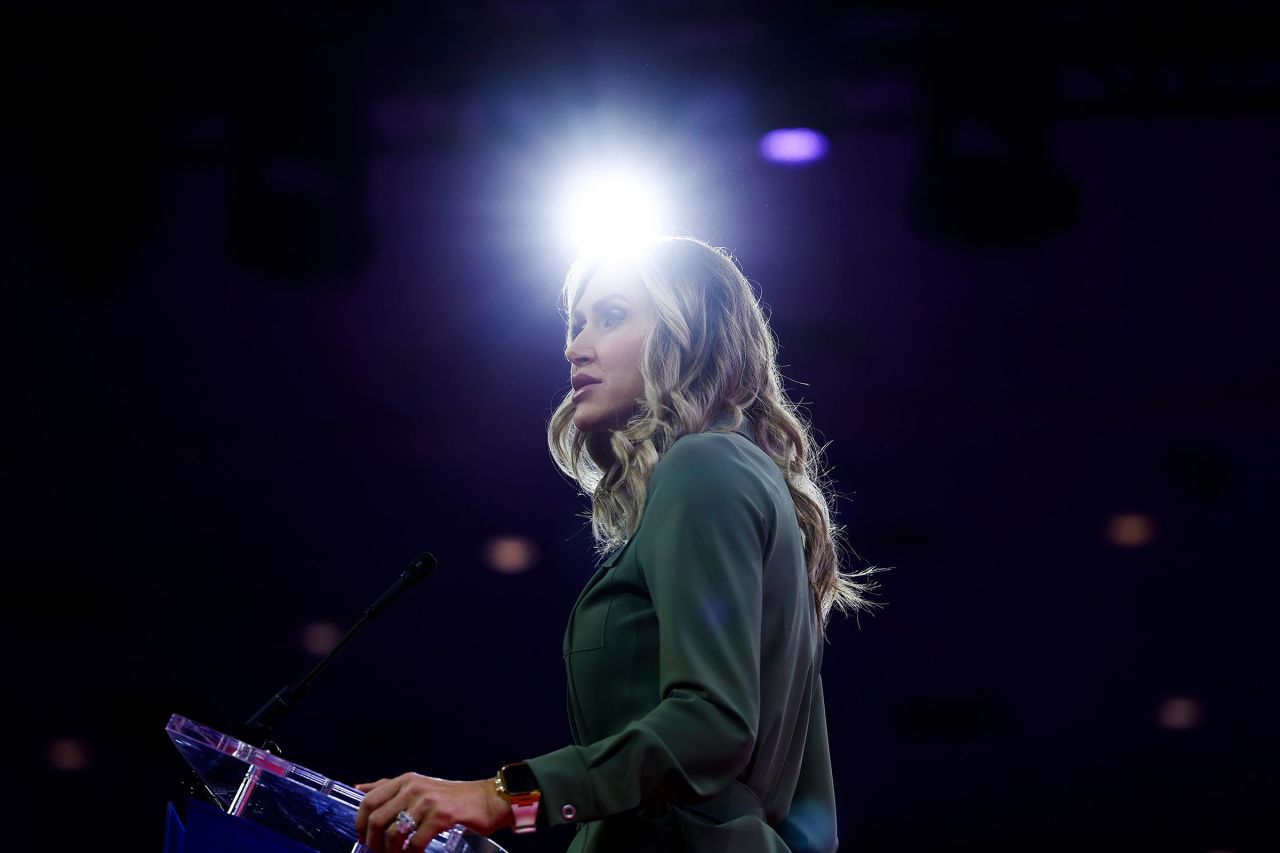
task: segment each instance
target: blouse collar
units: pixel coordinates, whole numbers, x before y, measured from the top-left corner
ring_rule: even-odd
[[[748,416],[744,414],[741,423],[734,431],[755,443],[754,428],[751,420]],[[721,429],[726,427],[730,424],[732,419],[731,415],[726,414],[712,423],[712,429]]]

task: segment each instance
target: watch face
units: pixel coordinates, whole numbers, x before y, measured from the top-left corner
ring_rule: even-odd
[[[522,762],[505,766],[502,772],[504,784],[509,794],[520,794],[539,790],[539,785],[536,777],[527,764]]]

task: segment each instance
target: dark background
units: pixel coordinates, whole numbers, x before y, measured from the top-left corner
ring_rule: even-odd
[[[317,660],[300,642],[308,624],[350,625],[417,551],[432,550],[441,568],[350,646],[276,733],[288,757],[350,783],[408,770],[467,780],[568,743],[560,644],[565,618],[593,563],[585,500],[552,468],[544,424],[568,384],[556,290],[570,258],[549,221],[550,198],[577,156],[621,146],[648,158],[668,180],[678,229],[733,250],[770,307],[788,381],[824,438],[849,538],[865,561],[886,567],[876,616],[833,620],[824,668],[843,850],[1259,850],[1279,848],[1275,654],[1276,284],[1280,279],[1280,59],[1274,6],[1258,3],[937,4],[546,3],[476,1],[463,4],[12,3],[1,14],[5,95],[2,167],[6,635],[11,749],[8,838],[56,849],[107,843],[158,851],[179,758],[163,732],[171,712],[229,730]],[[831,140],[827,158],[802,168],[769,164],[756,149],[768,129],[816,127]],[[539,555],[526,573],[495,573],[483,559],[487,541],[526,536]],[[496,839],[514,852],[564,849],[565,829]]]

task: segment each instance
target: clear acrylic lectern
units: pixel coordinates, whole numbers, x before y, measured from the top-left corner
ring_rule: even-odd
[[[364,795],[358,790],[176,714],[171,717],[165,729],[176,748],[229,815],[238,816],[272,832],[323,853],[362,853],[367,850],[356,838],[355,816]],[[506,853],[496,843],[463,827],[458,825],[434,838],[427,848],[430,853]]]

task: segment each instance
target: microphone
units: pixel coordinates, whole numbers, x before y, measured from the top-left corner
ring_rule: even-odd
[[[437,564],[436,558],[428,552],[423,552],[408,563],[398,578],[366,611],[364,619],[370,619],[374,618],[405,591],[423,580],[434,570]]]
[[[296,705],[305,694],[312,681],[342,649],[355,634],[407,590],[421,581],[435,569],[438,560],[428,552],[423,552],[410,561],[393,584],[368,608],[357,622],[347,631],[331,651],[296,685],[286,685],[244,723],[241,740],[279,755],[281,749],[270,740],[272,731],[286,712]]]

